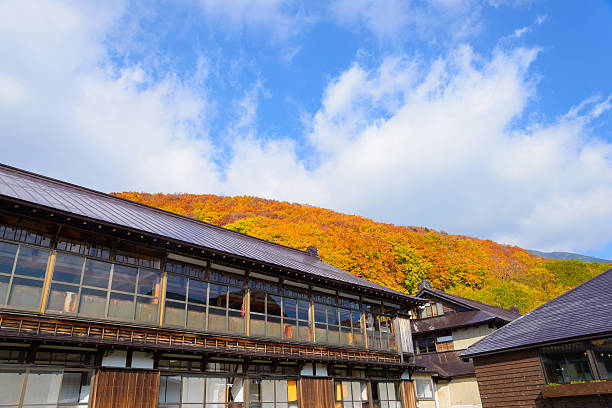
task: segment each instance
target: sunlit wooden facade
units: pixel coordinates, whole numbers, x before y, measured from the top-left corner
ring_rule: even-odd
[[[421,300],[351,277],[342,278],[341,271],[333,270],[319,260],[316,251],[297,251],[235,233],[212,248],[211,240],[220,233],[218,228],[5,166],[0,166],[0,407],[114,407],[301,408],[322,407],[414,408],[414,390],[410,383],[412,344],[407,312],[419,304]],[[107,208],[120,212],[146,211],[141,228],[110,221],[107,216],[84,215],[82,207],[102,215]],[[174,221],[194,233],[183,238],[151,232],[150,223],[155,223],[172,230]],[[229,239],[252,249],[253,258],[233,250]],[[59,189],[64,200],[72,196],[70,207],[61,202]],[[263,260],[261,254],[270,254],[270,260]]]

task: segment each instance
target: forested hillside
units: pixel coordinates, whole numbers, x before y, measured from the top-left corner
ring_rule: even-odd
[[[544,260],[519,247],[502,245],[495,242],[430,230],[424,227],[408,227],[376,222],[366,218],[344,214],[316,207],[245,196],[225,197],[210,195],[129,193],[116,193],[117,196],[156,207],[298,249],[304,249],[311,245],[316,245],[323,260],[353,274],[400,291],[414,294],[421,279],[428,279],[435,288],[507,308],[514,306],[525,312],[583,282],[608,268],[612,265],[574,261]]]

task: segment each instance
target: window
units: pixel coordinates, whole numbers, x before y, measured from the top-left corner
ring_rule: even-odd
[[[547,381],[551,383],[569,383],[573,381],[589,381],[594,379],[590,366],[585,343],[573,343],[546,347],[541,349],[543,363],[546,375]]]
[[[433,399],[433,388],[432,381],[428,379],[415,379],[416,395],[417,399]]]
[[[69,407],[87,407],[88,405],[91,377],[91,372],[85,371],[57,370],[51,371],[34,369],[4,370],[0,373],[0,404],[8,404],[12,407],[32,406],[33,404],[37,407],[55,407],[59,404]],[[23,392],[23,406],[20,402],[20,397]]]
[[[416,339],[417,351],[417,353],[422,353],[435,352],[436,350],[435,340],[433,336],[427,336],[423,337],[420,337]]]
[[[402,404],[400,399],[399,382],[371,382],[372,396],[372,400],[374,407],[387,408],[402,408]]]
[[[244,288],[208,282],[171,274],[167,274],[164,324],[211,331],[244,333],[245,329],[244,308]]]
[[[603,339],[593,340],[589,343],[591,343],[595,361],[597,366],[597,370],[601,379],[612,380],[612,337]]]
[[[369,399],[367,382],[351,381],[335,381],[335,389],[336,407],[341,408],[358,408],[369,407]]]
[[[443,304],[439,303],[430,302],[420,306],[416,310],[416,318],[423,319],[421,318],[426,318],[443,315],[444,313]]]
[[[159,408],[189,408],[194,407],[217,408],[243,408],[245,396],[244,387],[244,379],[237,377],[212,377],[177,375],[168,376],[163,374],[160,378],[159,403]]]
[[[91,317],[98,317],[129,321],[138,321],[152,323],[157,322],[161,288],[161,273],[157,271],[101,261],[58,251],[56,254],[46,310],[56,313],[74,314]]]
[[[32,310],[36,310],[40,307],[43,285],[50,253],[50,250],[46,249],[30,247],[25,245],[17,245],[4,242],[0,242],[0,305],[5,305]]]
[[[251,379],[249,387],[249,408],[297,408],[297,380],[267,380]]]
[[[250,334],[256,336],[281,337],[290,339],[311,340],[312,336],[309,322],[310,310],[310,302],[306,300],[296,299],[271,293],[267,293],[260,289],[255,288],[251,290],[250,299]],[[249,285],[257,287],[259,282],[249,282]]]

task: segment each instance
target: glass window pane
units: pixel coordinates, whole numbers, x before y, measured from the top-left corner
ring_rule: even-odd
[[[59,398],[59,403],[74,403],[79,402],[80,391],[82,378],[87,373],[75,372],[65,372],[63,376]]]
[[[418,380],[418,378],[415,382],[416,388],[417,398],[433,398],[433,392],[431,382],[430,380]]]
[[[13,269],[14,261],[18,246],[16,245],[0,242],[0,273],[11,274]]]
[[[240,333],[244,333],[245,330],[244,313],[243,311],[237,311],[229,310],[228,315],[229,313],[229,331],[234,332]]]
[[[18,404],[20,399],[22,389],[25,376],[25,371],[11,370],[3,370],[0,374],[0,404]]]
[[[9,296],[8,304],[12,306],[31,308],[38,308],[40,305],[43,281],[14,277],[12,284],[11,292]]]
[[[206,403],[221,403],[226,402],[226,378],[206,378]]]
[[[58,399],[62,374],[59,372],[47,372],[31,370],[28,377],[24,399],[25,404],[57,403]]]
[[[83,288],[81,294],[79,306],[79,313],[84,315],[98,317],[105,317],[106,296],[107,292],[95,289]]]
[[[274,337],[280,337],[281,335],[281,321],[280,317],[278,317],[268,316],[267,323],[267,336]]]
[[[182,403],[202,403],[204,400],[204,378],[200,377],[183,377],[182,392]]]
[[[50,289],[47,310],[56,312],[69,313],[76,313],[77,300],[79,288],[76,286],[53,283]]]
[[[339,308],[340,318],[340,325],[346,327],[351,327],[351,314],[350,310]]]
[[[159,302],[159,298],[152,298],[142,297],[138,296],[136,302],[135,320],[147,322],[157,322],[158,316]]]
[[[134,312],[134,296],[120,293],[116,293],[112,292],[109,301],[108,316],[114,318],[125,320],[132,320]]]
[[[227,307],[227,286],[214,284],[210,284],[209,291],[209,305],[219,307],[223,307],[223,308]]]
[[[249,391],[249,401],[252,402],[261,402],[260,380],[256,379],[252,379],[250,380]]]
[[[206,305],[207,291],[208,287],[208,283],[200,281],[195,280],[191,279],[189,283],[189,295],[188,293],[189,302],[193,303],[197,303],[202,305]]]
[[[314,306],[314,312],[315,322],[318,323],[326,323],[327,321],[326,313],[327,307],[324,305],[315,303]]]
[[[322,323],[316,323],[315,326],[315,339],[317,343],[326,342],[327,342],[327,325]]]
[[[332,306],[328,306],[327,308],[327,312],[328,324],[333,325],[339,325],[338,310],[337,308]]]
[[[286,318],[295,319],[296,317],[296,311],[297,301],[294,299],[285,297],[284,299],[283,297],[283,316]]]
[[[10,278],[9,276],[4,276],[0,275],[0,305],[4,305],[8,291],[9,284]]]
[[[261,335],[265,335],[265,316],[263,315],[255,314],[251,314],[250,319],[250,335],[258,336]]]
[[[353,311],[351,312],[351,316],[352,324],[354,329],[360,329],[361,327],[362,312],[358,311]]]
[[[330,326],[332,325],[328,326],[328,338],[327,340],[329,343],[338,344],[340,340],[339,335],[339,327],[337,326]]]
[[[89,259],[87,259],[85,266],[83,278],[83,285],[96,287],[103,288],[107,288],[109,282],[110,276],[110,272],[112,264]]]
[[[230,386],[229,395],[229,402],[240,403],[245,402],[244,389],[244,383],[242,378],[233,378],[233,382]],[[230,404],[230,408],[236,406],[236,408],[240,407],[243,405],[234,404]]]
[[[274,402],[274,381],[272,380],[262,380],[261,383],[261,397],[262,402]]]
[[[604,339],[600,339],[591,341],[593,348],[593,352],[595,356],[596,363],[598,367],[600,373],[603,379],[612,380],[612,337]]]
[[[283,322],[283,337],[288,338],[292,338],[297,337],[297,331],[296,320],[290,319],[284,319]]]
[[[298,321],[298,338],[302,340],[312,340],[312,335],[310,325],[306,322]]]
[[[265,293],[260,291],[252,290],[250,296],[250,308],[251,312],[258,313],[265,313]]]
[[[166,402],[180,402],[181,378],[180,376],[161,376],[160,381],[159,402],[163,403]]]
[[[140,269],[138,281],[138,295],[145,295],[159,297],[161,290],[161,275],[159,272],[142,269]]]
[[[24,246],[21,246],[18,257],[17,264],[15,268],[15,274],[20,275],[38,278],[44,278],[49,257],[50,251],[41,249]]]
[[[280,296],[272,295],[268,295],[267,306],[267,312],[268,316],[281,316],[281,298]]]
[[[244,290],[240,288],[233,287],[229,286],[229,301],[228,308],[236,310],[244,310]]]
[[[56,255],[53,276],[53,280],[56,281],[68,283],[80,284],[81,275],[85,258],[81,257],[58,252]]]
[[[116,290],[126,292],[134,292],[135,290],[136,281],[138,272],[138,268],[129,267],[121,265],[115,265],[113,271],[112,286],[112,290]]]
[[[580,342],[542,348],[542,359],[548,382],[559,383],[569,383],[573,381],[589,381],[593,379],[586,351],[585,343]]]
[[[167,275],[166,292],[166,298],[169,299],[184,301],[186,300],[187,282],[187,278],[169,274]]]
[[[206,329],[206,306],[202,305],[194,305],[190,304],[186,307],[188,308],[187,317],[187,327],[191,328],[200,329]],[[191,284],[190,286],[190,293],[191,291]]]
[[[309,312],[310,310],[310,302],[301,300],[298,300],[298,319],[303,320],[310,320]]]
[[[164,316],[164,320],[165,324],[180,326],[185,326],[185,304],[171,301],[166,301],[165,308]]]
[[[208,314],[208,331],[226,331],[226,309],[224,309],[209,307]]]
[[[341,327],[340,332],[340,343],[343,344],[349,345],[353,345],[355,344],[352,333],[351,329],[346,327]]]
[[[278,380],[276,381],[275,382],[275,393],[276,399],[274,400],[278,403],[279,402],[287,402],[288,400],[288,385],[286,380]]]

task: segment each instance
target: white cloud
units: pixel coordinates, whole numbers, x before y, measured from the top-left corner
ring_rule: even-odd
[[[200,0],[201,5],[208,23],[240,32],[245,29],[258,30],[263,30],[271,34],[277,40],[283,40],[298,33],[302,28],[312,20],[312,16],[306,15],[295,0],[236,0],[232,1],[222,0]]]
[[[119,68],[110,62],[104,45],[106,34],[113,29],[123,9],[122,2],[105,2],[105,8],[98,2],[78,2],[24,1],[4,1],[0,6],[0,74],[1,131],[3,140],[2,160],[79,183],[107,190],[127,189],[174,190],[178,179],[182,189],[218,189],[217,171],[211,159],[214,153],[205,131],[207,101],[190,86],[189,80],[182,80],[171,74],[154,81],[141,66],[133,65]]]
[[[428,40],[432,40],[444,32],[451,40],[461,39],[478,31],[480,23],[478,17],[482,8],[486,4],[473,0],[430,0],[418,1],[396,0],[339,0],[330,5],[330,17],[342,25],[357,28],[365,27],[370,31],[382,42],[399,43],[409,35],[415,35]]]
[[[227,125],[227,136],[212,138],[207,133],[208,97],[204,92],[207,70],[203,59],[192,78],[182,78],[170,72],[157,78],[143,64],[116,65],[109,57],[107,39],[110,32],[116,37],[117,22],[123,10],[123,3],[69,3],[34,1],[6,1],[0,4],[0,132],[3,146],[0,161],[102,190],[186,191],[198,193],[249,194],[319,205],[399,224],[424,226],[496,239],[538,249],[575,250],[594,249],[612,242],[612,144],[597,138],[591,126],[611,111],[611,97],[591,98],[549,123],[524,123],[535,91],[534,75],[529,70],[539,51],[534,48],[501,48],[488,55],[480,55],[467,46],[458,46],[448,55],[429,63],[403,54],[386,58],[373,68],[353,63],[326,86],[319,109],[311,115],[304,138],[269,139],[257,133],[258,98],[265,90],[258,83],[237,102],[238,117]],[[307,150],[297,140],[310,144],[311,155],[304,157],[296,152]]]

